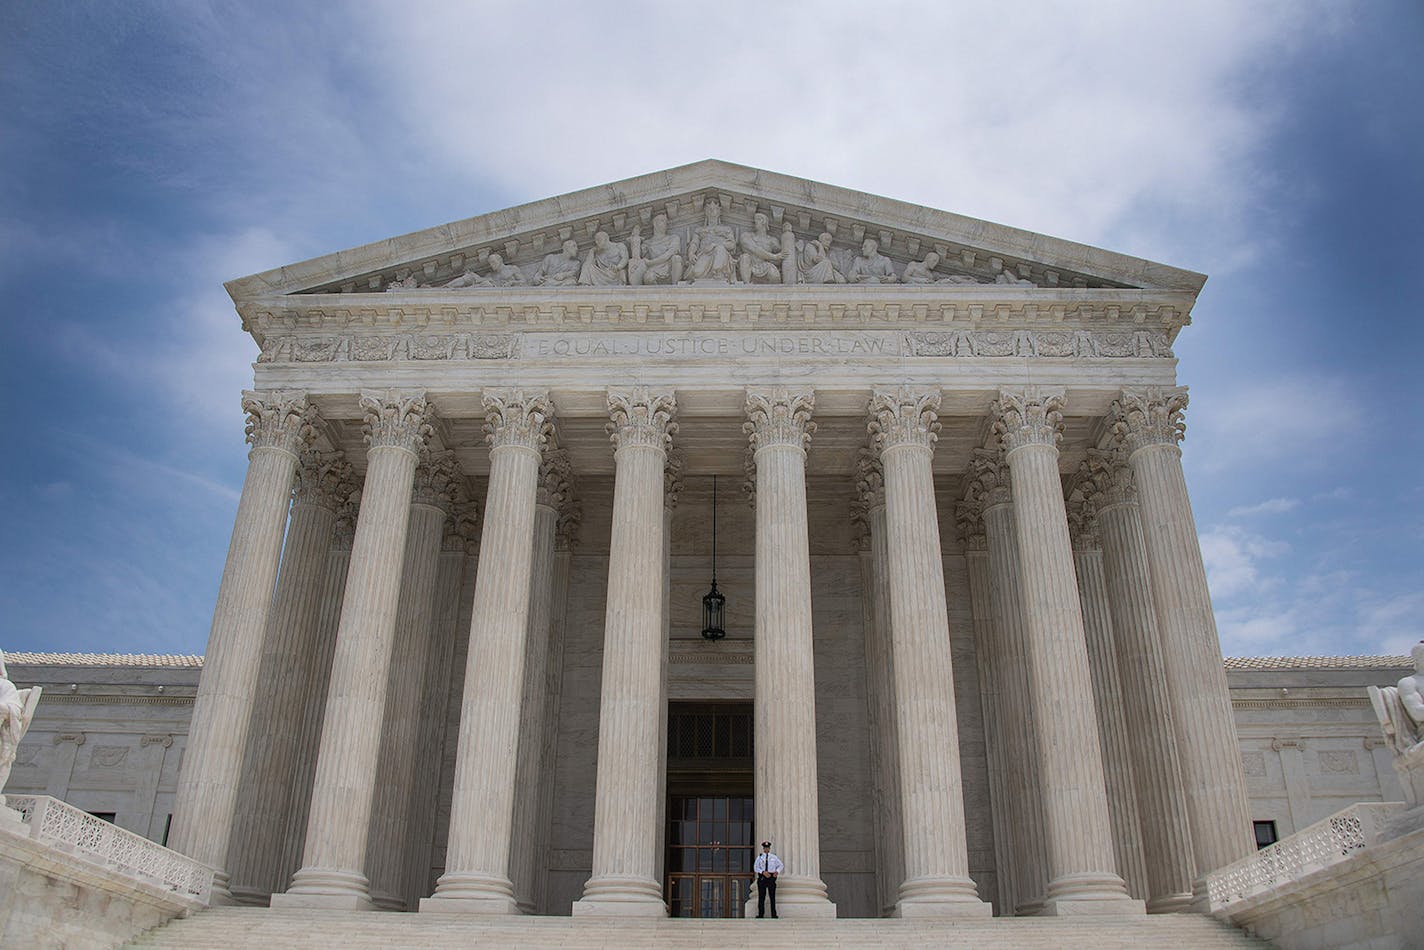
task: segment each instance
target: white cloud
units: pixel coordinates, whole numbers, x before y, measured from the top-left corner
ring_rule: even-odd
[[[1199,539],[1208,577],[1209,587],[1215,597],[1226,599],[1245,592],[1258,592],[1271,583],[1260,571],[1260,563],[1264,560],[1282,555],[1289,551],[1289,545],[1252,533],[1235,526],[1228,525],[1214,528],[1200,535]]]
[[[1318,28],[1314,8],[1289,4],[1244,6],[1222,1],[1166,6],[1131,3],[919,6],[852,3],[675,5],[551,6],[533,18],[527,8],[431,3],[414,17],[403,3],[379,3],[351,25],[370,32],[368,55],[389,103],[381,120],[419,130],[421,146],[461,173],[499,182],[515,195],[542,197],[713,156],[883,194],[1091,243],[1132,233],[1134,254],[1182,256],[1208,268],[1240,256],[1264,166],[1252,158],[1276,122],[1263,97],[1250,95],[1261,58],[1284,55],[1283,36],[1303,36]],[[1164,210],[1209,222],[1199,247],[1183,248],[1185,230],[1166,223]]]
[[[1335,466],[1339,457],[1362,433],[1366,416],[1357,384],[1342,377],[1286,376],[1235,384],[1223,380],[1206,390],[1194,390],[1188,421],[1193,463],[1207,473],[1245,472],[1288,457],[1297,465]]]
[[[1268,499],[1255,505],[1234,507],[1227,512],[1228,516],[1233,518],[1267,514],[1279,514],[1291,511],[1299,507],[1300,501],[1294,498],[1279,497]]]

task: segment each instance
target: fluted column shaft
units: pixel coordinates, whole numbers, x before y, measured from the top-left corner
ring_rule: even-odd
[[[1098,517],[1104,551],[1104,569],[1113,620],[1117,657],[1143,836],[1148,882],[1148,911],[1155,913],[1185,910],[1190,905],[1194,870],[1188,819],[1169,694],[1160,687],[1167,678],[1152,600],[1144,537],[1136,504],[1123,503],[1101,506]]]
[[[387,673],[391,658],[414,475],[419,451],[430,429],[427,420],[430,410],[421,391],[362,392],[359,402],[366,415],[367,469],[334,653],[302,865],[285,895],[274,895],[272,905],[372,909],[365,860],[386,707]]]
[[[561,518],[560,528],[556,539],[551,598],[553,604],[548,665],[546,709],[546,726],[543,738],[545,763],[554,763],[557,750],[562,679],[564,628],[571,564],[571,554],[569,547],[573,540],[565,525],[565,519]],[[536,854],[548,858],[554,813],[555,783],[552,775],[538,789],[539,809],[537,824]],[[535,904],[539,911],[546,914],[551,912],[548,891],[549,868],[546,864],[536,865],[535,886]]]
[[[243,407],[248,416],[247,439],[253,445],[223,572],[176,795],[169,846],[215,868],[214,899],[219,903],[227,902],[227,863],[240,774],[247,745],[251,709],[256,701],[263,639],[272,600],[298,454],[312,440],[314,412],[307,404],[305,393],[285,391],[249,392],[243,394]]]
[[[374,903],[386,910],[405,910],[408,853],[413,847],[410,808],[416,794],[417,756],[427,656],[432,638],[438,573],[446,519],[457,495],[464,493],[463,476],[451,452],[432,453],[418,465],[405,549],[396,620],[395,645],[389,668],[385,722],[381,738],[382,778],[377,784],[366,860]]]
[[[318,596],[319,607],[317,624],[313,634],[313,658],[311,688],[305,699],[298,725],[299,739],[294,768],[286,789],[287,814],[280,871],[281,887],[285,887],[301,866],[329,684],[331,668],[359,506],[359,491],[348,498],[338,510],[332,547],[328,551],[322,586]]]
[[[550,778],[546,771],[544,732],[547,709],[547,672],[554,573],[554,545],[558,516],[557,501],[549,489],[550,465],[557,453],[550,451],[546,456],[535,511],[534,538],[531,565],[530,600],[516,778],[516,789],[537,789]],[[515,898],[520,911],[526,914],[535,913],[535,877],[540,856],[536,847],[540,837],[538,824],[540,795],[531,793],[516,795],[510,868]]]
[[[1142,900],[1149,896],[1132,765],[1113,640],[1114,635],[1104,576],[1103,555],[1101,549],[1075,545],[1073,552],[1080,597],[1098,727],[1117,868],[1131,896]]]
[[[466,560],[465,539],[457,530],[461,517],[457,510],[455,517],[447,521],[437,570],[434,613],[430,646],[426,652],[421,703],[421,718],[413,784],[414,794],[409,806],[411,844],[407,851],[404,885],[406,907],[417,907],[420,899],[428,895],[437,804],[439,793],[451,674],[460,606],[460,593]]]
[[[998,696],[998,741],[1004,748],[1006,807],[1011,816],[1012,865],[1003,872],[1013,879],[1013,903],[1003,908],[1006,915],[1031,916],[1041,912],[1048,877],[1037,735],[1028,666],[1028,637],[1020,582],[1018,544],[1008,469],[1000,453],[980,449],[974,454],[969,503],[982,506],[990,584],[990,609],[994,630],[992,656]]]
[[[996,904],[1000,916],[1012,915],[1016,902],[1014,863],[1014,845],[1016,833],[1011,798],[1008,740],[1004,717],[1007,705],[1001,696],[1001,662],[993,620],[991,571],[984,537],[979,534],[977,547],[966,538],[966,569],[969,583],[977,669],[985,728],[985,737],[994,839],[994,851],[997,886]]]
[[[1200,900],[1204,875],[1253,852],[1251,821],[1228,687],[1200,548],[1177,443],[1184,431],[1185,390],[1125,392],[1114,406],[1115,432],[1127,450],[1138,496],[1154,603],[1163,650],[1167,690],[1171,699],[1198,879],[1193,886]]]
[[[287,824],[291,808],[291,779],[304,736],[292,723],[302,721],[308,694],[312,688],[318,651],[316,635],[322,608],[321,598],[338,506],[354,487],[349,480],[349,468],[338,455],[303,454],[274,597],[265,635],[259,680],[267,690],[266,702],[251,711],[247,754],[239,792],[230,858],[233,897],[244,902],[261,903],[286,885],[290,871],[284,862]]]
[[[773,388],[748,390],[746,424],[755,464],[755,702],[754,706],[757,840],[770,840],[787,867],[778,880],[778,908],[782,916],[835,917],[835,907],[828,899],[819,864],[819,823],[811,589],[805,477],[805,445],[815,428],[810,419],[815,400],[811,392]]]
[[[875,392],[870,403],[870,428],[880,455],[885,486],[888,581],[905,876],[895,911],[896,916],[990,916],[992,908],[980,899],[969,875],[962,782],[943,566],[931,462],[937,430],[938,392]]]
[[[888,544],[883,483],[877,463],[873,479],[881,483],[863,494],[867,507],[865,514],[869,539],[867,588],[870,616],[866,637],[866,654],[871,722],[873,733],[872,765],[876,787],[876,837],[879,860],[878,890],[881,915],[892,915],[905,874],[903,835],[899,781],[899,753],[896,717],[895,677],[892,650]]]
[[[509,870],[533,551],[535,506],[541,458],[551,430],[553,408],[545,394],[502,390],[484,393],[488,435],[491,442],[489,479],[462,699],[445,870],[432,897],[421,901],[420,910],[496,914],[518,913]]]
[[[675,406],[672,394],[637,390],[609,393],[610,429],[615,445],[615,478],[603,660],[592,874],[572,912],[576,915],[665,916],[666,910],[656,875],[660,698],[662,694],[664,477],[667,444],[676,427],[671,421]]]
[[[1003,442],[1010,471],[1029,648],[1030,683],[1039,743],[1049,879],[1043,913],[1050,915],[1081,913],[1142,913],[1145,907],[1127,896],[1123,880],[1116,872],[1108,805],[1081,609],[1074,570],[1056,446],[1061,419],[1061,396],[1031,391],[1024,393],[1004,392],[995,407],[996,429]]]

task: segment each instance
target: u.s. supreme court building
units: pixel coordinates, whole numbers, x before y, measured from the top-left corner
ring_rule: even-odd
[[[758,843],[769,838],[787,866],[777,894],[783,916],[1133,914],[1190,909],[1203,876],[1255,848],[1240,749],[1180,455],[1187,401],[1172,351],[1205,277],[1081,244],[756,169],[708,161],[476,217],[236,280],[227,287],[261,353],[244,404],[252,448],[177,787],[169,845],[222,870],[219,890],[244,903],[438,912],[714,916],[741,912]]]

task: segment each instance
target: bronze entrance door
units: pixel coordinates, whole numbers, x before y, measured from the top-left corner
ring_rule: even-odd
[[[667,735],[667,808],[665,892],[671,917],[744,917],[744,902],[754,879],[751,866],[755,858],[753,788],[753,712],[750,702],[679,702],[670,702]]]
[[[670,916],[676,917],[719,918],[744,916],[744,903],[754,879],[752,868],[757,850],[753,842],[753,799],[748,796],[692,796],[672,795],[669,804],[667,891]]]

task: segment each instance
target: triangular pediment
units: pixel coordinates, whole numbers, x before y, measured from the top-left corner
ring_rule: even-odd
[[[580,262],[563,268],[563,281],[593,254],[603,253],[613,268],[584,271],[583,282],[629,283],[625,256],[656,261],[655,228],[662,248],[676,252],[683,265],[680,276],[665,266],[643,271],[646,284],[685,282],[737,283],[746,272],[737,270],[745,241],[757,242],[758,215],[765,216],[763,246],[777,252],[789,238],[798,249],[783,265],[754,267],[752,283],[856,283],[858,278],[941,285],[1008,284],[1025,288],[1129,288],[1197,293],[1205,279],[1200,274],[1036,233],[825,184],[715,160],[709,160],[510,208],[282,267],[227,283],[234,300],[293,294],[361,294],[442,289],[477,294],[504,286],[556,286],[559,254]],[[615,248],[598,252],[594,240],[601,231]],[[719,241],[725,253],[710,250]],[[876,244],[867,257],[867,240]]]

